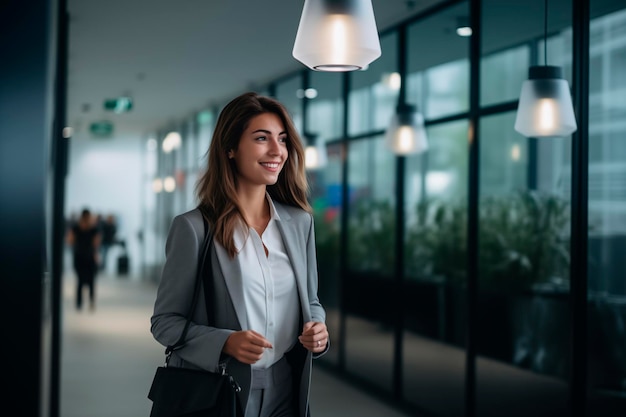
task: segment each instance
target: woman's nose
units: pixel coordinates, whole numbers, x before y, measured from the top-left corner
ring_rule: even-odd
[[[270,144],[269,151],[272,155],[280,155],[282,151],[281,143],[280,143],[278,138],[272,138],[272,140],[270,140]]]

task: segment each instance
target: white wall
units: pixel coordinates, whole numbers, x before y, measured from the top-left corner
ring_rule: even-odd
[[[118,220],[118,239],[125,239],[130,260],[130,277],[137,278],[140,271],[141,249],[137,234],[142,227],[141,213],[143,192],[141,192],[142,172],[142,138],[82,139],[72,138],[69,151],[69,164],[66,191],[65,213],[67,218],[71,213],[77,213],[87,206],[93,213],[114,214]],[[117,269],[117,259],[121,248],[116,247],[110,251],[107,261],[107,272],[115,273]],[[66,273],[69,265],[66,261]]]

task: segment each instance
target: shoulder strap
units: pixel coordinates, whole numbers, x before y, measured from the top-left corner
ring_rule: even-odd
[[[201,266],[199,272],[202,275],[206,309],[207,315],[207,322],[209,326],[215,326],[215,304],[213,299],[214,285],[212,265],[212,253],[210,249],[211,244],[213,244],[213,238],[211,235],[211,240],[203,254],[204,262]],[[205,235],[209,233],[206,219],[203,216]]]
[[[187,314],[185,326],[181,335],[176,343],[167,347],[165,352],[166,356],[166,364],[168,363],[172,352],[178,349],[184,345],[187,333],[191,320],[192,315],[197,303],[200,292],[200,287],[202,280],[203,273],[207,268],[206,264],[208,260],[208,271],[211,271],[211,257],[209,249],[213,240],[207,224],[206,220],[203,216],[204,231],[205,231],[203,243],[199,254],[193,298]]]

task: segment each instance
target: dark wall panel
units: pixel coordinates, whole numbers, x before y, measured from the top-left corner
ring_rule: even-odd
[[[50,24],[53,1],[43,0],[21,1],[3,1],[0,7],[0,55],[2,62],[0,66],[0,286],[0,304],[2,310],[4,339],[2,349],[4,379],[9,385],[9,394],[3,395],[5,408],[15,410],[15,416],[39,416],[43,397],[41,379],[47,350],[42,336],[43,325],[42,314],[46,251],[46,179],[48,170],[47,151],[51,133],[51,98],[54,60],[50,54],[53,29]]]

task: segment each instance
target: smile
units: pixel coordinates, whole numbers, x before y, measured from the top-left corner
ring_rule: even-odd
[[[267,162],[265,163],[261,163],[261,165],[267,168],[273,169],[277,169],[280,165],[280,163],[273,163]]]

